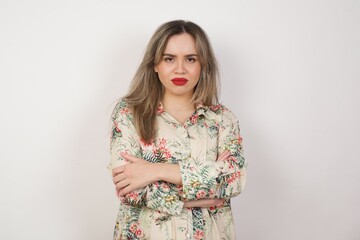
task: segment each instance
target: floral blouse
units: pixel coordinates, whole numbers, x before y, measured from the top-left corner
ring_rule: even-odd
[[[182,240],[186,239],[205,240],[235,239],[234,226],[230,203],[230,198],[236,196],[243,190],[246,178],[245,169],[245,161],[242,155],[242,139],[239,132],[238,121],[232,112],[221,104],[209,107],[198,104],[195,111],[185,123],[181,124],[165,111],[162,105],[159,105],[156,118],[157,129],[157,135],[150,144],[144,143],[139,137],[134,127],[133,116],[125,100],[120,100],[117,104],[112,115],[112,131],[110,147],[111,151],[111,161],[108,167],[110,170],[127,162],[120,156],[120,152],[125,152],[151,162],[171,163],[180,165],[182,185],[177,185],[162,181],[155,182],[143,188],[130,192],[121,200],[114,231],[114,240],[143,239],[166,240]],[[183,208],[184,201],[202,199],[204,198],[222,198],[226,199],[223,206],[206,208]],[[231,152],[230,156],[225,160],[217,161],[217,156],[227,149]]]

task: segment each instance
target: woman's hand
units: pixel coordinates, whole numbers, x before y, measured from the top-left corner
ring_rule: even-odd
[[[121,153],[121,156],[128,161],[128,164],[112,169],[113,181],[116,187],[117,195],[121,197],[134,190],[144,187],[153,182],[157,181],[156,176],[156,164],[148,162],[144,160],[130,155],[125,153]]]
[[[198,200],[193,200],[184,202],[184,208],[201,207],[201,208],[218,207],[222,206],[224,203],[225,199],[202,199]]]

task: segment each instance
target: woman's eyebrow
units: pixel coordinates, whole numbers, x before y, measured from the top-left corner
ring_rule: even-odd
[[[175,55],[167,53],[165,53],[161,55],[164,56],[175,57]]]
[[[176,55],[167,53],[165,53],[163,54],[161,55],[163,56],[176,57]],[[184,56],[188,57],[196,57],[199,55],[195,54],[189,54]]]

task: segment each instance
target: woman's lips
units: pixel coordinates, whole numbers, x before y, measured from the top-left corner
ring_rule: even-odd
[[[174,84],[179,86],[184,85],[189,81],[185,78],[175,78],[171,80]]]

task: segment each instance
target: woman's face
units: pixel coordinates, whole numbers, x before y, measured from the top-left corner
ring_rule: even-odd
[[[165,89],[165,95],[169,96],[184,97],[191,98],[195,87],[199,80],[201,71],[201,67],[196,50],[194,37],[187,33],[181,33],[183,34],[175,35],[169,38],[163,54],[159,63],[155,66],[154,70],[158,73],[158,76]]]

